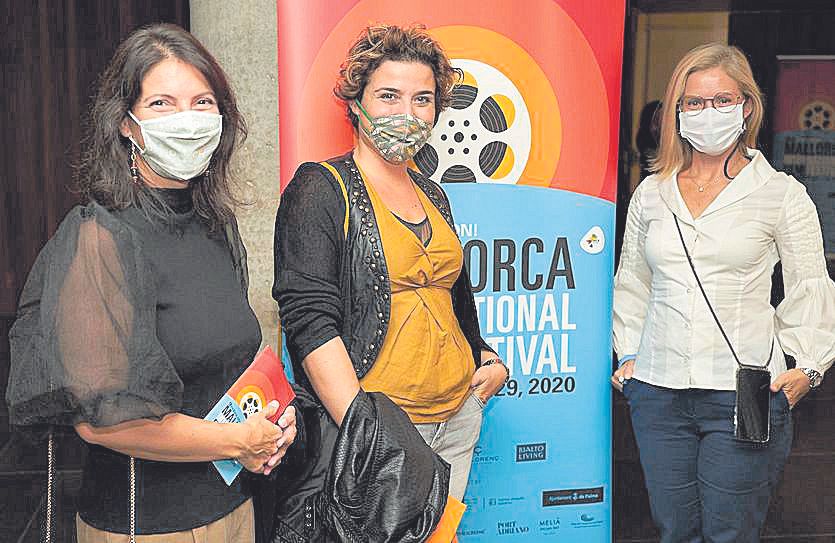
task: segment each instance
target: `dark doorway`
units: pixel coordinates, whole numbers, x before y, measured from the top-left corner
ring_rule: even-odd
[[[10,434],[5,399],[9,368],[8,332],[15,315],[18,296],[36,256],[68,210],[78,201],[72,189],[72,166],[79,152],[83,118],[93,93],[94,82],[121,40],[137,27],[155,22],[171,22],[189,28],[188,0],[123,0],[116,2],[105,0],[0,0],[2,77],[0,88],[0,129],[3,135],[0,150],[0,365],[0,390],[5,401],[0,402],[0,540],[26,542],[38,542],[45,485],[46,446],[27,443]],[[59,471],[56,482],[58,515],[53,541],[75,541],[73,498],[79,486],[84,450],[76,438],[60,442],[57,453]]]
[[[756,78],[766,96],[766,119],[760,135],[760,146],[769,160],[773,159],[774,124],[772,117],[776,88],[778,55],[835,55],[835,4],[829,0],[787,1],[772,0],[634,0],[627,11],[626,46],[632,49],[625,53],[621,156],[622,160],[618,205],[623,214],[635,184],[638,157],[634,144],[642,92],[647,101],[660,98],[645,90],[654,83],[640,79],[648,73],[635,58],[650,55],[645,47],[664,47],[664,40],[674,40],[685,35],[674,30],[676,21],[696,21],[688,25],[691,30],[701,21],[725,19],[727,23],[727,42],[743,49],[750,61]],[[762,539],[798,543],[835,540],[835,447],[835,377],[829,375],[820,389],[811,394],[792,411],[795,423],[794,445],[780,484],[772,501]],[[619,392],[615,394],[613,405],[614,443],[614,540],[620,542],[657,541],[626,404]],[[781,274],[775,273],[775,304],[781,297]],[[830,276],[835,277],[835,260],[828,260]],[[654,33],[653,20],[659,31],[648,39],[647,32]]]

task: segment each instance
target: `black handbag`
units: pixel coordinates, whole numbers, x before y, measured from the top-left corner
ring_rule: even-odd
[[[773,337],[769,354],[769,358],[763,366],[746,365],[741,363],[708,298],[697,273],[683,237],[678,219],[674,214],[674,219],[681,243],[691,269],[704,299],[737,364],[736,379],[736,394],[734,418],[734,438],[740,441],[761,444],[768,443],[770,435],[770,394],[771,374],[768,368],[773,355],[774,342]]]

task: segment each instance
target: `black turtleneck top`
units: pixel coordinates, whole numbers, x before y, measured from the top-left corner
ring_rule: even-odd
[[[156,335],[182,383],[182,404],[179,412],[202,419],[255,356],[261,341],[260,329],[235,270],[229,244],[223,232],[213,235],[194,212],[189,189],[154,189],[174,212],[170,221],[149,219],[141,210],[134,208],[111,212],[116,219],[137,233],[138,248],[149,263],[156,294]],[[210,462],[176,463],[136,460],[136,488],[137,534],[150,534],[181,531],[204,525],[225,516],[252,495],[244,471],[230,487],[226,485]],[[79,508],[80,517],[90,525],[103,530],[126,533],[129,525],[129,458],[106,448],[91,446],[84,472]]]

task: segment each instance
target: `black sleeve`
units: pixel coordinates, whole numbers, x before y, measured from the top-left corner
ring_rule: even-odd
[[[278,303],[281,325],[287,341],[287,347],[294,364],[299,364],[310,353],[329,340],[340,335],[342,325],[341,300],[339,285],[341,259],[344,243],[345,200],[339,184],[322,165],[307,162],[299,168],[282,195],[276,218],[274,245],[275,273],[272,294]]]
[[[153,270],[137,234],[104,208],[91,204],[73,209],[41,252],[24,287],[17,318],[10,332],[11,364],[7,395],[11,425],[28,427],[52,424],[70,426],[83,422],[96,426],[111,426],[129,420],[149,418],[156,419],[181,409],[183,384],[157,335],[156,311],[158,296]]]

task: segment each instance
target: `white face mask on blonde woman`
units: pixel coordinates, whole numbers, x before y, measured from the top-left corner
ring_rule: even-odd
[[[705,100],[700,97],[683,97],[678,115],[680,135],[684,138],[699,152],[713,156],[718,156],[735,144],[739,137],[743,133],[745,124],[743,110],[743,103],[736,102],[734,98],[726,95],[718,95],[711,99]],[[711,101],[711,107],[706,106],[705,101]]]
[[[720,155],[735,143],[744,130],[744,121],[742,108],[738,106],[734,112],[727,114],[721,113],[713,108],[706,109],[696,116],[691,116],[685,111],[679,112],[680,134],[699,152],[713,156]]]

